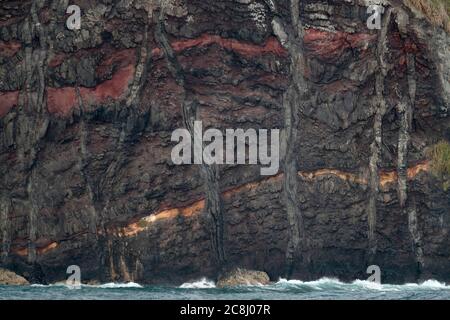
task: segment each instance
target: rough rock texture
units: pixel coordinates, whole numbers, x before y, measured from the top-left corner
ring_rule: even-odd
[[[0,285],[28,285],[29,283],[26,279],[8,270],[1,268],[0,269]]]
[[[220,288],[225,287],[230,287],[242,285],[267,285],[270,281],[269,276],[264,272],[237,268],[219,277],[218,282],[217,280],[216,286]]]
[[[440,140],[449,140],[450,63],[448,34],[399,0],[384,1],[382,30],[369,30],[366,25],[368,0],[305,1],[259,0],[182,1],[132,0],[70,1],[82,8],[81,30],[66,29],[68,0],[7,1],[0,2],[0,264],[36,282],[64,281],[68,265],[80,265],[83,281],[134,281],[144,283],[178,283],[201,277],[216,278],[222,271],[238,267],[266,271],[273,280],[281,276],[308,280],[330,275],[345,280],[368,277],[366,270],[369,264],[379,265],[385,282],[409,282],[432,278],[450,282],[450,194],[431,172],[427,149]],[[275,176],[261,177],[258,166],[175,166],[170,159],[172,130],[191,127],[194,119],[202,120],[205,128],[281,128],[281,171]]]

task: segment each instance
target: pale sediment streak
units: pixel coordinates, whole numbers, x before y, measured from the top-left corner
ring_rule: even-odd
[[[180,216],[186,217],[190,217],[201,214],[205,208],[205,199],[203,198],[182,207],[168,208],[162,208],[131,222],[125,226],[112,228],[106,228],[102,225],[98,225],[97,233],[103,236],[106,234],[112,234],[118,237],[133,237],[143,232],[158,222],[175,219]],[[303,181],[309,183],[321,178],[329,178],[334,177],[355,185],[368,185],[368,180],[360,175],[335,169],[318,169],[320,170],[306,172],[304,171],[299,171],[295,174]],[[284,172],[277,175],[268,177],[262,180],[251,182],[223,191],[221,195],[224,199],[229,199],[242,192],[256,191],[258,187],[270,184],[284,183]],[[398,176],[395,171],[384,171],[380,173],[380,188],[387,191],[397,182]],[[421,173],[425,173],[429,171],[429,161],[424,161],[407,169],[407,178],[411,180]],[[44,254],[53,250],[58,247],[58,242],[52,241],[46,245],[37,249],[37,254]],[[14,253],[22,256],[27,255],[28,249],[19,248],[12,251]]]

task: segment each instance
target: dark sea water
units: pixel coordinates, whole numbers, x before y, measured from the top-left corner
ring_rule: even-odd
[[[82,285],[80,289],[74,289],[63,284],[45,286],[41,285],[21,286],[0,286],[0,299],[78,300],[87,299],[129,299],[144,300],[173,299],[194,300],[201,299],[210,300],[219,299],[240,300],[271,299],[275,300],[284,299],[292,300],[311,299],[401,299],[409,300],[418,299],[441,299],[450,300],[450,287],[436,281],[430,280],[420,284],[390,285],[386,284],[378,284],[365,281],[356,281],[352,283],[343,283],[333,279],[325,278],[317,281],[305,282],[294,280],[288,281],[283,279],[270,285],[264,286],[245,286],[233,288],[221,289],[215,287],[214,283],[203,279],[199,281],[185,284],[179,287],[142,286],[135,283],[118,284],[114,283],[100,285],[96,286]]]

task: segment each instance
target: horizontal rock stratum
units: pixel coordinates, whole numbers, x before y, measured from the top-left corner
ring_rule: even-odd
[[[51,283],[66,280],[68,266],[80,266],[81,281],[179,284],[204,277],[216,280],[223,271],[239,268],[265,271],[272,281],[281,277],[309,280],[327,276],[343,280],[368,279],[367,266],[379,265],[383,282],[413,282],[430,279],[450,282],[450,210],[449,173],[443,156],[450,139],[449,105],[450,91],[448,16],[434,1],[385,1],[380,29],[368,29],[367,0],[306,1],[284,0],[158,1],[154,0],[70,1],[81,8],[81,30],[68,30],[65,0],[12,1],[0,2],[0,266],[26,277],[30,282]],[[202,121],[204,128],[231,129],[280,129],[280,171],[271,177],[261,176],[259,165],[173,165],[171,133],[177,128],[188,128],[194,119]]]

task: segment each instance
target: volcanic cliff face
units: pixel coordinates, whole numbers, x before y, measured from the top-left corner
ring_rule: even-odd
[[[428,148],[450,137],[448,111],[450,96],[449,69],[449,36],[407,1],[319,0],[298,1],[274,0],[100,0],[40,0],[0,2],[0,218],[1,264],[35,281],[48,282],[65,279],[68,265],[80,265],[83,280],[178,283],[204,276],[215,278],[221,271],[236,266],[267,271],[273,280],[281,276],[305,279],[332,276],[344,279],[367,278],[366,269],[371,263],[380,266],[383,282],[403,282],[431,278],[450,281],[450,194],[432,171]],[[173,165],[171,134],[177,128],[191,129],[194,120],[202,120],[205,128],[281,129],[282,164],[277,176],[262,177],[258,166]],[[380,30],[367,29],[367,5],[382,2],[385,9]],[[78,4],[82,10],[80,31],[66,28],[68,4]]]

